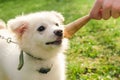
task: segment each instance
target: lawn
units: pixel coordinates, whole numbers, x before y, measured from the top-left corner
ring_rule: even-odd
[[[67,71],[66,76],[67,74],[67,80],[120,80],[120,23],[120,19],[114,19],[112,18],[106,21],[104,20],[96,21],[98,20],[92,20],[75,34],[70,40],[70,44],[69,48],[66,52],[65,54],[67,55]],[[62,13],[65,18],[65,22],[64,23],[66,24],[77,19],[78,18],[88,14],[94,2],[94,0],[0,0],[0,18],[6,21],[10,19],[10,18],[14,18],[15,16],[29,13],[34,12],[49,10],[54,10]]]

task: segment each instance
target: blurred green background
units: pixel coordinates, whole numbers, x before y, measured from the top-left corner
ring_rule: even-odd
[[[96,21],[98,20],[92,20],[75,34],[70,40],[70,44],[69,48],[66,52],[65,54],[67,55],[67,63],[66,68],[67,66],[67,71],[66,76],[67,74],[67,80],[120,80],[120,19],[114,19],[112,18],[106,21],[104,20]],[[90,10],[91,9],[93,5],[95,0],[0,0],[0,18],[7,22],[9,19],[14,18],[14,17],[19,15],[31,13],[41,11],[48,11],[54,10],[60,12],[65,17],[65,21],[64,23],[66,24],[75,20],[85,15],[89,14]]]

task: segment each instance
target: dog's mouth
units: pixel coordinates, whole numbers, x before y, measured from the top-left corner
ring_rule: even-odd
[[[57,40],[51,42],[47,42],[46,45],[60,45],[62,42],[62,38],[58,38]]]

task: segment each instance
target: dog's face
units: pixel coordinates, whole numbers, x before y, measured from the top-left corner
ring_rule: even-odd
[[[34,40],[32,41],[35,41],[38,45],[43,46],[48,46],[46,47],[51,46],[60,46],[62,42],[63,36],[63,27],[62,23],[58,20],[57,19],[53,19],[53,17],[45,19],[47,18],[44,17],[41,19],[42,18],[38,19],[38,23],[36,20],[36,24],[35,22],[31,27],[34,25],[35,27],[30,29],[31,32],[28,34],[31,34]],[[30,33],[32,32],[32,34]]]
[[[64,46],[64,42],[65,42],[63,38],[64,27],[62,23],[63,23],[64,19],[62,15],[56,12],[52,12],[54,11],[50,12],[43,12],[31,14],[25,16],[21,16],[11,20],[8,23],[8,28],[9,26],[16,35],[18,40],[18,42],[20,46],[24,51],[33,54],[31,53],[35,53],[33,55],[37,56],[44,57],[42,53],[41,55],[40,52],[45,53],[49,52],[54,54],[57,53],[55,52],[61,50],[60,48]],[[46,54],[46,55],[50,56],[47,54]],[[51,53],[50,55],[52,55]]]

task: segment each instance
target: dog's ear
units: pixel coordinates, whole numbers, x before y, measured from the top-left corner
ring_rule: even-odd
[[[55,11],[51,11],[51,13],[52,13],[62,22],[64,22],[64,18],[61,13],[59,13]]]
[[[28,22],[23,19],[24,20],[17,18],[15,19],[13,19],[9,20],[7,25],[9,29],[15,33],[19,36],[23,36],[22,35],[28,27]]]

